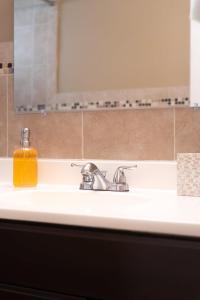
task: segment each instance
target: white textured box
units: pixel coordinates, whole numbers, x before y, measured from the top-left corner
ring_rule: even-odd
[[[177,194],[183,196],[200,196],[200,153],[178,153],[177,156]]]

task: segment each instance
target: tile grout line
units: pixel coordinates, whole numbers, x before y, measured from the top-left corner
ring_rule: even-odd
[[[81,115],[81,158],[84,159],[84,112],[82,112]]]
[[[10,77],[6,76],[6,157],[8,157],[8,111],[9,107],[8,107],[9,91],[9,78]]]
[[[176,160],[176,115],[175,108],[173,108],[173,128],[174,126],[173,130],[173,134],[174,148],[174,160]]]

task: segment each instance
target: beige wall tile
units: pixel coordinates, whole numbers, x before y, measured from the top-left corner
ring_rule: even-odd
[[[175,145],[176,153],[199,152],[200,152],[200,110],[195,110],[191,108],[180,108],[175,110]]]
[[[174,136],[173,109],[154,109],[150,110],[117,111],[103,112],[85,112],[84,115],[83,129],[84,135],[84,158],[109,159],[122,159],[126,160],[130,159],[147,160],[169,160],[173,159],[174,153]]]
[[[7,78],[4,76],[0,76],[0,156],[6,156],[7,154]]]
[[[82,147],[81,142],[82,137],[81,134],[81,128],[82,120],[81,113],[49,113],[48,115],[36,114],[16,114],[13,109],[13,97],[12,80],[10,80],[9,85],[9,103],[8,126],[8,136],[9,156],[12,156],[13,150],[19,147],[20,131],[22,127],[28,127],[31,129],[32,139],[32,144],[38,151],[40,157],[47,158],[81,158],[81,151]]]

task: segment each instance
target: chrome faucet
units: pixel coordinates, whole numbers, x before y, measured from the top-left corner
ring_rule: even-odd
[[[96,165],[93,163],[89,162],[85,164],[84,165],[72,163],[71,166],[73,167],[75,166],[82,167],[81,171],[82,177],[82,181],[80,185],[80,189],[85,190],[90,190],[109,191],[113,191],[124,192],[129,191],[129,187],[126,181],[126,177],[124,171],[125,170],[127,170],[132,169],[137,167],[137,165],[129,166],[119,166],[115,172],[113,179],[113,182],[110,182],[110,181],[106,179],[106,175],[105,171],[100,171]]]

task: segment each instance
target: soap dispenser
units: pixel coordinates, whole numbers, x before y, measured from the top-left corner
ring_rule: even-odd
[[[13,185],[16,187],[33,187],[37,185],[37,153],[36,149],[30,147],[30,129],[28,128],[22,128],[21,133],[21,148],[18,149],[14,151],[13,156]]]

